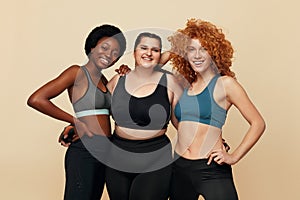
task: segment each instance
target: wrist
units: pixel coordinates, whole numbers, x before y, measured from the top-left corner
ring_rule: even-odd
[[[236,164],[240,159],[240,156],[239,156],[234,153],[232,153],[231,156],[231,160],[232,164]]]
[[[73,122],[70,124],[74,126],[75,125],[81,121],[75,117],[73,117]]]

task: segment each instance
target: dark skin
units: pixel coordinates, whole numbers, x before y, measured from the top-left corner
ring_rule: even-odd
[[[75,134],[72,134],[71,130],[75,128],[74,127],[73,125],[69,125],[64,128],[59,138],[58,142],[62,144],[64,146],[69,146],[71,142],[74,142],[80,138],[76,132],[75,130]],[[130,68],[126,65],[123,64],[117,69],[114,71],[116,72],[122,76],[130,72]],[[103,84],[102,83],[100,87],[99,86],[98,84],[99,89],[101,86],[101,89],[106,90],[106,86],[105,88]],[[107,80],[106,79],[101,82],[107,84]],[[65,140],[63,140],[68,138],[69,140],[69,141]],[[101,77],[105,78],[104,76]],[[70,142],[69,142],[70,140],[72,141]]]
[[[95,134],[92,133],[97,130],[95,122],[99,123],[96,125],[102,127],[103,130],[101,130],[103,134],[109,136],[111,131],[110,128],[110,123],[109,116],[103,115],[98,115],[92,117],[88,116],[78,119],[63,110],[50,101],[57,96],[67,89],[71,103],[77,96],[77,100],[81,92],[82,91],[86,90],[87,84],[87,80],[83,78],[83,73],[78,65],[73,65],[60,74],[58,77],[52,80],[40,88],[35,92],[31,95],[28,101],[28,105],[32,106],[37,110],[53,118],[67,122],[71,124],[76,124],[76,133],[78,133],[80,137],[85,134],[91,137]],[[102,80],[98,82],[98,88],[102,90],[107,90]],[[63,142],[62,145],[69,146]],[[78,91],[78,93],[74,94],[74,91]],[[76,95],[76,97],[73,96]]]
[[[65,70],[56,78],[48,82],[33,93],[28,99],[27,104],[38,111],[56,119],[69,123],[76,126],[75,131],[78,136],[75,137],[81,137],[84,135],[91,137],[94,135],[98,135],[111,136],[111,128],[109,115],[100,115],[86,116],[79,118],[74,117],[73,115],[65,111],[50,101],[67,89],[70,101],[74,103],[84,95],[88,86],[88,82],[86,77],[79,65],[72,65]],[[119,52],[120,46],[116,39],[107,37],[104,37],[99,40],[96,47],[92,48],[88,57],[89,59],[86,65],[85,65],[91,77],[93,82],[98,88],[104,92],[108,91],[106,87],[107,80],[102,73],[102,70],[112,66],[119,56]],[[70,143],[65,144],[62,140],[61,144],[69,147]]]

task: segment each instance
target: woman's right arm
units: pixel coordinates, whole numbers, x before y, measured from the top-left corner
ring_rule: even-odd
[[[75,123],[77,119],[75,118],[70,114],[66,112],[60,108],[50,101],[53,98],[61,94],[64,90],[72,88],[77,75],[78,69],[79,71],[79,66],[71,66],[63,72],[56,78],[50,81],[41,87],[32,94],[29,98],[27,102],[28,105],[42,113],[54,118],[60,120],[73,124],[75,124]]]

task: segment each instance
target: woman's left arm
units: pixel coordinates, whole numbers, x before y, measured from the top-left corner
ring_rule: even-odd
[[[234,79],[230,77],[224,77],[222,82],[225,88],[227,101],[230,105],[234,105],[239,111],[247,122],[248,122],[250,126],[241,142],[235,150],[230,154],[221,150],[217,150],[213,152],[210,156],[210,160],[214,159],[218,164],[226,163],[231,165],[236,163],[247,154],[247,153],[255,144],[259,139],[263,133],[265,129],[265,123],[263,118],[257,109],[248,96],[246,92],[242,86]]]
[[[171,55],[170,51],[166,51],[162,53],[161,56],[159,63],[159,64],[161,67],[165,65],[170,59],[170,53]]]

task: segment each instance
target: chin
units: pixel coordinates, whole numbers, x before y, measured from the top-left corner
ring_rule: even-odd
[[[144,64],[142,65],[141,66],[141,67],[146,68],[153,68],[157,65],[149,64]]]

